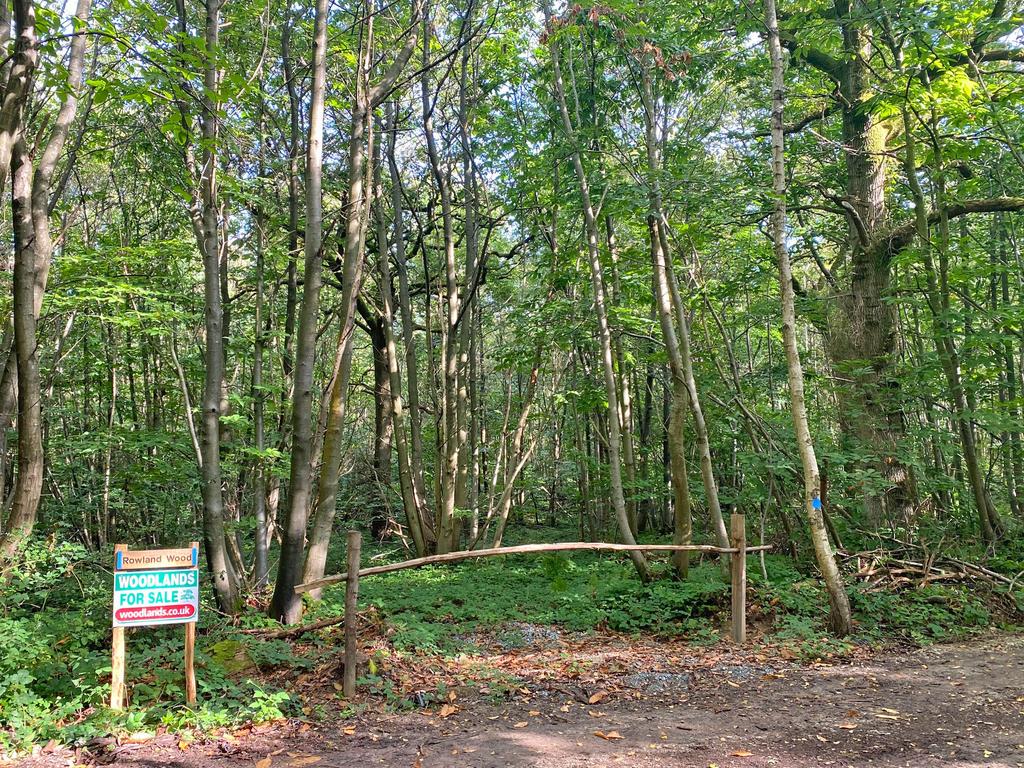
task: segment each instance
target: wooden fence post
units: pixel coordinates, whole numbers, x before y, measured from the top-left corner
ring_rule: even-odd
[[[194,664],[194,654],[196,634],[196,622],[190,622],[185,624],[185,647],[184,652],[186,705],[191,708],[196,706],[197,699],[197,688]]]
[[[196,634],[198,615],[196,620],[185,624],[185,646],[184,650],[185,682],[186,703],[189,708],[195,707],[197,700],[197,687],[194,662]],[[198,541],[191,541],[190,546],[193,551],[198,551]]]
[[[347,571],[344,626],[345,636],[343,694],[347,700],[355,695],[357,664],[357,610],[361,541],[360,531],[350,530],[347,537]]]
[[[745,524],[745,514],[732,513],[730,524],[730,543],[732,548],[739,550],[731,556],[731,585],[732,641],[738,644],[745,643],[746,625],[746,553],[747,555]]]
[[[114,627],[112,631],[112,652],[110,709],[118,711],[123,709],[126,697],[125,676],[126,655],[125,640],[125,627]],[[115,563],[117,563],[117,553],[127,551],[128,547],[124,544],[116,544],[115,549]]]

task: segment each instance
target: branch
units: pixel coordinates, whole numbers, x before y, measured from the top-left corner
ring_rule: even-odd
[[[780,42],[793,56],[803,60],[836,82],[840,80],[842,68],[841,62],[828,54],[818,49],[803,45],[788,31],[780,30]]]
[[[1024,210],[1024,197],[996,197],[961,202],[949,206],[943,211],[931,211],[928,215],[929,224],[937,223],[944,213],[950,219],[977,213],[1012,212]],[[868,253],[881,263],[887,263],[911,244],[916,234],[916,223],[912,221],[894,228],[874,239]]]
[[[404,46],[397,55],[395,60],[385,73],[380,81],[370,89],[368,99],[371,110],[379,106],[391,93],[398,79],[412,55],[418,40],[417,29],[422,11],[422,3],[417,0],[413,5],[412,18]]]
[[[841,111],[841,103],[837,101],[830,104],[826,104],[809,113],[795,122],[784,125],[783,132],[786,135],[794,134],[799,132],[812,123],[826,118]],[[771,135],[769,130],[762,130],[749,135],[752,138],[763,138]]]
[[[696,552],[726,554],[733,554],[741,551],[733,547],[719,547],[711,545],[671,545],[649,544],[630,545],[613,543],[585,542],[560,542],[558,543],[532,544],[467,551],[461,551],[412,559],[407,561],[362,569],[358,571],[358,578],[429,565],[486,557],[561,551],[605,551],[622,552],[641,551]],[[348,580],[348,574],[339,574],[296,585],[295,592],[299,594]],[[771,544],[744,548],[747,553],[771,550]]]
[[[984,62],[993,61],[1003,61],[1024,62],[1024,49],[1013,49],[999,48],[982,52],[978,57],[979,60]]]

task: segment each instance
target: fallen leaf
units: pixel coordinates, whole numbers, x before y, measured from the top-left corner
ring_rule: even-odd
[[[345,735],[355,735],[357,731],[356,727],[352,726],[344,727],[343,731]]]
[[[270,768],[272,761],[272,757],[268,756],[260,760],[255,762],[255,768]]]
[[[842,723],[838,725],[839,728],[848,730],[852,730],[858,727],[856,723]]]
[[[513,728],[523,728],[528,726],[528,721],[519,721],[513,725]]]
[[[541,712],[537,710],[531,710],[527,713],[531,716],[535,716],[534,717],[538,716],[542,713]]]
[[[179,750],[183,752],[187,750],[191,746],[191,742],[183,739],[178,741],[178,746]]]
[[[603,690],[595,693],[589,697],[588,702],[590,704],[596,704],[598,703],[608,696],[608,692]]]
[[[448,704],[444,704],[441,708],[439,712],[439,717],[446,718],[454,714],[458,711],[458,707]]]
[[[593,710],[589,710],[588,713],[589,717],[597,718],[605,716],[605,713],[599,711]]]
[[[748,757],[753,755],[753,753],[749,751],[741,749],[739,749],[730,753],[731,756],[740,757]]]
[[[320,761],[322,759],[318,756],[308,756],[293,760],[289,765],[295,768],[302,766],[311,765]]]
[[[593,735],[594,735],[605,740],[613,741],[611,740],[620,740],[624,738],[623,736],[616,731],[611,731],[606,733],[601,731],[595,731]]]

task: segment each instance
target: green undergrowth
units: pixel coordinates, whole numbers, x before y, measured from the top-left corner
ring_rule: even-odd
[[[337,636],[309,635],[299,644],[240,633],[214,611],[210,595],[204,593],[197,649],[198,708],[183,707],[182,628],[132,630],[128,638],[129,708],[120,714],[108,711],[110,663],[110,575],[108,562],[76,545],[34,542],[3,576],[0,613],[0,753],[26,749],[33,743],[83,744],[98,736],[156,730],[211,729],[302,715],[302,702],[279,686],[321,657],[338,653]],[[373,607],[386,624],[395,653],[473,654],[494,640],[509,648],[529,644],[529,626],[550,627],[582,637],[595,630],[678,639],[697,645],[719,642],[728,626],[729,588],[716,561],[694,563],[688,581],[673,580],[664,558],[656,561],[654,582],[641,585],[626,557],[577,552],[557,554],[501,557],[369,577],[361,582],[360,607]],[[863,645],[896,641],[922,643],[959,638],[992,626],[1010,629],[1022,606],[975,585],[932,586],[874,593],[855,585],[848,589],[856,619],[856,636],[839,640],[828,634],[825,596],[820,583],[785,557],[767,556],[767,582],[754,558],[750,559],[748,609],[753,636],[787,658],[817,658],[841,655]],[[307,621],[341,615],[345,588],[327,588],[322,601],[308,606]],[[401,559],[401,552],[370,547],[363,562]],[[241,627],[269,626],[270,620],[252,608],[240,618]],[[1021,558],[1006,554],[998,565],[1008,571],[1024,569]],[[566,538],[565,532],[544,529],[537,539]],[[344,562],[336,551],[331,562]]]
[[[647,585],[639,583],[631,566],[621,558],[558,553],[539,556],[512,556],[467,562],[463,565],[430,567],[367,578],[361,583],[361,603],[375,607],[394,626],[394,643],[399,650],[421,650],[445,653],[461,653],[471,649],[473,633],[511,623],[557,625],[569,631],[611,630],[621,632],[643,632],[659,635],[688,635],[707,640],[717,629],[715,616],[728,601],[728,589],[717,567],[709,564],[692,568],[690,581],[677,582],[662,577]],[[327,590],[319,611],[330,614],[342,611],[344,587]]]
[[[664,559],[654,568],[657,578],[647,586],[638,581],[629,560],[621,556],[576,552],[490,558],[453,565],[428,567],[369,577],[360,582],[360,605],[373,606],[393,628],[392,642],[399,651],[423,651],[449,655],[473,652],[480,636],[515,630],[521,624],[552,625],[571,632],[602,630],[676,638],[699,644],[717,642],[728,629],[729,589],[716,560],[695,564],[687,581],[673,580]],[[753,557],[749,562],[748,610],[754,626],[769,645],[783,647],[803,658],[839,656],[859,647],[895,641],[919,644],[964,638],[988,628],[1016,629],[1024,604],[974,584],[934,584],[895,591],[873,591],[853,582],[847,587],[855,620],[855,635],[837,640],[827,629],[827,598],[820,582],[783,555],[766,556],[767,581]],[[323,601],[312,608],[316,616],[338,615],[343,611],[344,586],[326,589]],[[557,531],[542,529],[540,538],[557,539]],[[1003,557],[1012,569],[1019,562]]]

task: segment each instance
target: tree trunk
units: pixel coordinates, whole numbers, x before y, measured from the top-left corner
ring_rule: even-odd
[[[389,371],[393,427],[398,463],[399,481],[407,523],[418,554],[422,556],[432,551],[433,535],[423,489],[422,463],[416,463],[414,446],[411,455],[404,425],[405,412],[402,396],[402,380],[394,334],[394,302],[390,266],[385,252],[380,255],[378,263],[380,278]],[[404,294],[405,304],[402,308],[402,323],[405,337],[409,386],[417,386],[415,349],[412,345],[412,323],[407,274],[405,266],[404,222],[400,182],[395,154],[397,108],[389,103],[387,114],[387,152],[392,183],[393,235],[396,262],[399,266],[401,290]],[[419,445],[419,420],[410,414],[412,446]]]
[[[636,483],[637,475],[633,433],[633,418],[632,395],[630,383],[630,371],[626,363],[622,340],[622,332],[616,328],[612,338],[614,355],[619,381],[620,408],[619,419],[622,437],[622,452],[627,513],[632,533],[636,536],[638,529],[638,512],[636,496]],[[614,221],[610,215],[605,215],[606,242],[612,263],[612,307],[622,306],[621,283],[619,273],[619,255],[614,229]]]
[[[292,444],[288,501],[276,584],[269,611],[270,615],[285,623],[294,624],[301,618],[302,602],[293,587],[301,581],[305,538],[312,488],[312,413],[313,373],[321,288],[322,284],[323,236],[322,178],[325,92],[326,88],[327,0],[316,0],[313,42],[312,82],[310,96],[306,173],[306,221],[304,243],[304,282],[296,345],[292,414]]]
[[[445,296],[444,313],[441,326],[442,364],[441,370],[442,418],[440,423],[438,472],[440,491],[439,495],[437,549],[438,554],[447,553],[455,547],[457,498],[461,495],[458,489],[459,477],[459,458],[462,450],[458,420],[459,398],[459,341],[458,324],[461,302],[456,264],[454,222],[449,182],[442,168],[433,127],[433,115],[437,94],[432,94],[429,86],[429,51],[431,15],[428,11],[424,19],[423,73],[421,87],[423,129],[431,175],[439,193],[441,206],[444,254]]]
[[[218,61],[221,0],[206,0],[206,64],[202,110],[203,162],[200,182],[202,242],[200,243],[204,266],[205,342],[205,373],[201,424],[203,527],[207,558],[219,610],[233,615],[241,607],[235,570],[229,558],[224,523],[224,508],[220,454],[220,420],[222,412],[225,365],[223,337],[223,309],[221,287],[221,263],[220,223],[218,218],[217,156],[216,151],[218,136],[217,98],[219,65]]]
[[[36,520],[43,482],[43,453],[39,366],[36,335],[36,314],[34,310],[34,288],[37,259],[34,247],[31,196],[32,164],[24,144],[19,140],[15,144],[12,154],[13,225],[15,241],[13,292],[14,343],[18,366],[17,389],[19,407],[17,420],[18,448],[18,472],[13,495],[13,502],[0,546],[0,555],[9,558],[31,533]]]
[[[692,544],[692,516],[686,464],[685,421],[689,398],[673,316],[672,305],[664,254],[657,231],[659,224],[652,212],[648,220],[657,311],[669,364],[672,383],[672,397],[666,433],[673,493],[673,544]],[[672,561],[679,579],[688,577],[689,552],[678,552],[673,554]]]
[[[787,190],[785,168],[783,113],[785,94],[783,62],[775,4],[775,0],[766,0],[766,21],[772,73],[772,107],[771,111],[772,167],[774,206],[772,217],[772,240],[779,268],[782,309],[782,334],[786,358],[792,417],[802,464],[805,496],[805,508],[816,558],[829,596],[831,625],[838,635],[844,636],[852,632],[852,617],[848,599],[825,526],[820,495],[820,481],[814,446],[809,428],[804,395],[803,373],[797,348],[795,301],[791,264],[785,240]]]

